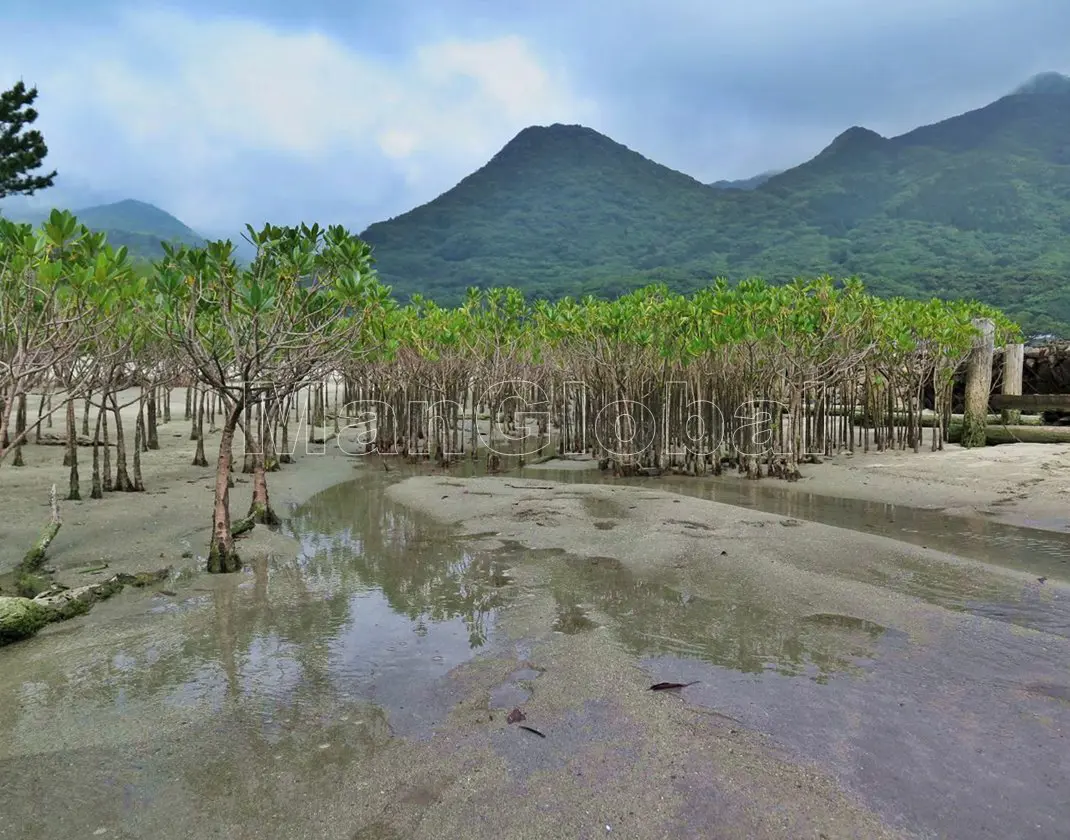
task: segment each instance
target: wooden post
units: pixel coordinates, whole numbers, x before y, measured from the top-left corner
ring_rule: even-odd
[[[965,388],[965,404],[961,445],[967,448],[986,446],[986,430],[992,373],[995,325],[991,319],[974,319],[973,324],[981,332],[975,339],[967,364]]]
[[[1009,344],[1004,347],[1002,394],[1010,396],[1022,396],[1024,361],[1024,344]],[[1002,422],[1006,425],[1015,425],[1020,423],[1021,411],[1012,409],[1003,409],[1002,414]]]

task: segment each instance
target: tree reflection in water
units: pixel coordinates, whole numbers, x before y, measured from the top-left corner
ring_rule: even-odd
[[[322,591],[357,592],[371,588],[378,590],[394,612],[410,618],[418,632],[426,632],[428,622],[441,622],[458,617],[464,621],[472,648],[483,645],[487,637],[487,623],[494,611],[504,604],[505,587],[510,581],[501,562],[491,557],[479,557],[467,552],[454,542],[448,528],[412,513],[388,499],[380,489],[352,481],[326,490],[295,511],[282,528],[301,542],[302,550],[295,564],[306,586]]]

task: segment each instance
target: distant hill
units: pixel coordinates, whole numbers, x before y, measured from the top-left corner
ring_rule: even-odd
[[[762,185],[772,177],[780,172],[778,171],[771,171],[756,175],[746,179],[732,180],[719,180],[711,183],[709,186],[720,189],[752,190]]]
[[[686,265],[721,253],[743,234],[744,218],[734,210],[775,205],[775,200],[745,201],[752,193],[716,190],[687,175],[657,164],[583,125],[557,125],[525,128],[486,165],[437,199],[392,220],[371,226],[361,235],[373,245],[379,271],[402,297],[417,292],[446,303],[458,303],[466,286],[515,284],[536,293],[554,295],[587,293],[616,294],[636,284],[641,273],[669,265]],[[721,258],[716,270],[728,271],[729,261]]]
[[[156,259],[164,254],[160,242],[177,243],[198,246],[205,244],[204,238],[173,216],[151,204],[131,199],[113,203],[89,207],[71,211],[81,223],[93,230],[106,232],[109,244],[115,247],[125,246],[133,257],[141,259]],[[11,213],[11,218],[38,224],[48,217],[48,212],[40,211],[29,213]]]
[[[755,187],[716,189],[654,162],[586,127],[558,125],[525,128],[482,168],[436,199],[396,218],[370,226],[362,235],[372,244],[381,276],[403,298],[417,291],[445,303],[457,303],[468,285],[512,284],[537,295],[616,294],[658,279],[683,292],[722,276],[735,280],[756,274],[777,282],[815,273],[862,276],[873,291],[884,294],[975,297],[1000,306],[1036,331],[1066,332],[1070,315],[1070,78],[1044,73],[988,106],[889,139],[860,126],[846,130],[810,162],[769,177]]]

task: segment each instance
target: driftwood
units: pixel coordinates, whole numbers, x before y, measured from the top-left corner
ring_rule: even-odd
[[[72,588],[67,588],[54,584],[50,588],[33,599],[35,603],[53,609],[61,609],[66,605],[76,601],[88,604],[110,597],[126,586],[142,587],[162,582],[168,578],[171,572],[170,567],[153,572],[143,572],[134,574],[118,573],[103,581]]]

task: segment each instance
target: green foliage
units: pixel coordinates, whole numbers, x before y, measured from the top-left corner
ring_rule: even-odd
[[[510,288],[468,289],[462,305],[448,309],[419,297],[411,304],[389,310],[386,323],[394,341],[380,345],[380,360],[389,361],[407,353],[434,362],[453,349],[479,359],[506,347],[517,360],[541,360],[552,354],[584,347],[588,353],[605,341],[617,351],[636,350],[654,352],[667,363],[687,366],[696,360],[727,349],[750,348],[763,344],[803,357],[873,358],[885,363],[914,355],[955,365],[968,353],[976,330],[971,321],[980,317],[994,320],[999,344],[1021,338],[1020,328],[999,311],[979,302],[877,298],[867,293],[857,278],[838,282],[827,276],[773,287],[759,279],[747,279],[733,287],[723,280],[687,296],[676,294],[663,285],[648,286],[614,300],[564,298],[556,302],[526,299],[520,290]]]
[[[36,88],[27,89],[23,82],[19,81],[10,89],[0,93],[0,200],[6,196],[20,194],[33,195],[36,191],[52,186],[56,171],[46,175],[31,174],[42,167],[48,150],[40,131],[27,128],[37,120],[38,112],[32,107],[38,93]]]
[[[770,178],[754,189],[716,189],[650,161],[590,129],[572,125],[525,129],[485,166],[439,198],[400,217],[370,226],[362,236],[373,245],[379,273],[404,298],[417,293],[448,306],[459,304],[469,286],[515,285],[532,296],[550,299],[588,294],[613,297],[659,282],[687,295],[722,275],[734,282],[757,275],[777,284],[824,273],[862,276],[872,292],[883,296],[974,298],[999,306],[1031,331],[1066,332],[1070,326],[1070,142],[1070,85],[1048,81],[969,113],[889,139],[862,128],[849,129],[812,161]]]
[[[134,278],[125,248],[112,249],[103,234],[91,232],[68,212],[55,210],[36,232],[31,225],[0,219],[0,428],[6,428],[17,397],[56,377],[71,387],[75,382],[67,380],[77,369],[85,370],[88,358],[104,361],[104,345],[127,327],[119,317]],[[0,443],[0,462],[18,441],[13,441],[6,448]]]

